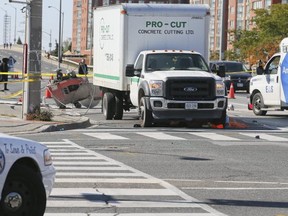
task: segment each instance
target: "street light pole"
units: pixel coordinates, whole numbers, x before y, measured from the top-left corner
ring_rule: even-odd
[[[47,36],[48,34],[50,39],[49,46],[49,52],[51,55],[51,49],[52,43],[51,38],[52,40],[52,32],[51,34],[52,30],[50,28],[50,33],[43,31],[42,32],[47,34]]]
[[[63,36],[64,16],[64,12],[62,12],[62,0],[60,0],[60,6],[59,8],[61,9],[58,9],[52,6],[48,6],[48,8],[53,8],[57,10],[58,12],[59,10],[59,34],[58,51],[58,66],[60,69],[60,65],[62,61],[62,50]],[[63,20],[62,18],[63,15]]]
[[[14,28],[14,44],[16,44],[16,39],[17,41],[16,37],[16,34],[17,30],[16,32],[17,24],[17,8],[13,6],[10,4],[5,3],[5,5],[8,5],[12,7],[13,9],[14,7],[15,13]]]

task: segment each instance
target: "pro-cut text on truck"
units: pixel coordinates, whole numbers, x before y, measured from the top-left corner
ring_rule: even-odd
[[[273,55],[268,61],[264,67],[265,69],[257,68],[257,75],[253,77],[250,81],[250,91],[249,104],[248,108],[253,109],[254,115],[266,115],[267,111],[276,110],[288,110],[288,38],[284,38],[280,44],[280,52]]]
[[[226,116],[227,99],[225,95],[225,86],[220,76],[212,73],[207,64],[209,50],[208,45],[210,10],[208,5],[160,4],[123,4],[115,6],[95,8],[94,13],[94,56],[93,83],[101,88],[103,95],[102,102],[105,119],[123,119],[123,110],[127,111],[133,108],[137,108],[141,126],[147,127],[159,122],[170,122],[171,120],[188,122],[225,124]]]

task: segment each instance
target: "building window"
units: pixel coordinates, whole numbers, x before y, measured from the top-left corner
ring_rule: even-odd
[[[262,1],[256,1],[252,3],[252,7],[255,11],[255,9],[259,9],[263,8],[263,6]]]

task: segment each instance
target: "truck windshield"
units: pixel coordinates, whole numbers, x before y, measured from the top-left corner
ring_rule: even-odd
[[[180,53],[154,53],[152,54],[148,54],[146,57],[145,71],[149,72],[149,71],[153,72],[154,71],[171,71],[179,70],[200,71],[204,71],[209,72],[208,66],[202,56],[198,54]]]

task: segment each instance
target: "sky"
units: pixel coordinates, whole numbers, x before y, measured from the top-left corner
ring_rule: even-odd
[[[42,0],[43,7],[42,28],[42,49],[48,51],[49,51],[50,33],[51,30],[51,39],[52,45],[51,50],[55,49],[55,40],[59,41],[59,16],[60,0]],[[20,11],[26,5],[17,3],[9,3],[9,0],[0,0],[0,45],[4,44],[3,43],[4,16],[6,9],[8,16],[12,17],[11,18],[11,42],[14,43],[15,21],[15,7],[17,14],[16,12],[17,17],[16,22],[16,36],[17,34],[16,40],[20,36],[22,42],[24,41],[25,21],[25,14]],[[63,41],[67,40],[68,38],[72,38],[72,20],[73,0],[62,0],[62,11],[64,14]],[[48,6],[53,6],[49,9]]]

